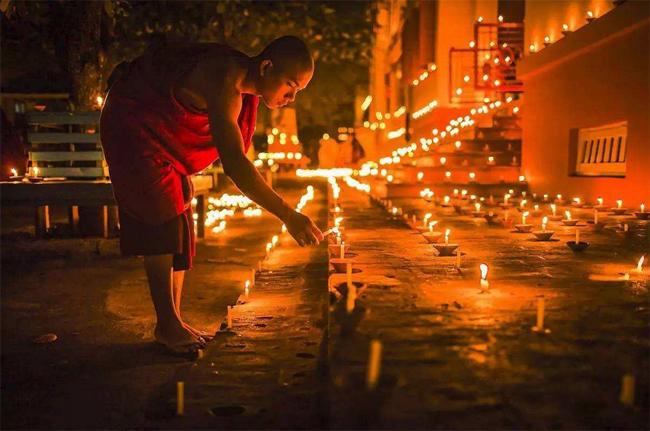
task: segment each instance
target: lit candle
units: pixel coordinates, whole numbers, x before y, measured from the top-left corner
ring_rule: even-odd
[[[641,256],[639,260],[638,261],[637,266],[635,270],[638,273],[642,273],[642,267],[645,260],[645,256]]]
[[[558,202],[562,202],[562,194],[557,194],[556,197]]]
[[[452,174],[451,173],[450,171],[446,171],[445,174],[446,179],[448,180],[450,179]]]
[[[574,205],[579,206],[581,203],[581,199],[578,197],[574,197],[573,199]]]
[[[426,213],[423,219],[423,227],[425,227],[426,229],[428,219],[431,218],[432,214],[430,213]]]
[[[550,206],[552,211],[552,215],[555,216],[556,216],[556,206],[555,204],[551,204]]]
[[[508,199],[510,198],[510,194],[506,194],[508,193],[504,194],[504,205],[507,205],[508,203]]]
[[[476,212],[480,212],[481,204],[479,203],[475,203],[475,206]]]
[[[433,221],[428,224],[429,232],[432,232],[433,231],[433,227],[435,227],[438,223],[438,221]]]
[[[250,281],[248,280],[246,280],[245,283],[245,290],[244,288],[245,297],[248,298],[249,294],[250,285]]]
[[[539,212],[539,206],[540,205],[536,204],[534,206],[534,212],[537,212],[535,213]]]
[[[228,329],[232,329],[232,311],[232,306],[227,306],[227,327]]]
[[[370,344],[368,365],[367,366],[366,380],[367,388],[370,390],[374,389],[377,385],[380,373],[382,346],[380,340],[372,340]]]
[[[643,213],[645,212],[645,207],[644,203],[641,203],[640,206],[640,212]]]
[[[446,229],[445,234],[445,244],[448,244],[449,242],[449,236],[451,231],[450,229]]]
[[[345,247],[344,242],[341,242],[340,247],[340,258],[343,259],[345,254],[344,247]]]
[[[526,204],[527,204],[527,200],[526,199],[522,199],[522,201],[520,203],[520,207],[521,209],[525,208]]]
[[[622,206],[623,201],[619,199],[619,200],[616,201],[617,205],[617,209],[618,207],[619,209],[623,207]]]
[[[417,179],[420,183],[421,182],[424,176],[424,173],[422,172],[418,172],[417,175]]]
[[[571,215],[570,211],[566,210],[565,212],[566,220],[570,220],[569,221],[571,220]]]
[[[602,197],[598,197],[597,200],[599,206],[603,206],[604,200]]]
[[[397,207],[393,207],[392,210],[392,214],[393,216],[397,215],[398,211],[398,208]]]
[[[17,177],[18,175],[17,170],[15,168],[11,168],[11,171],[12,177]]]
[[[182,381],[178,381],[176,387],[177,391],[176,393],[177,397],[176,402],[176,414],[180,416],[184,414],[184,382]]]
[[[542,231],[546,231],[546,227],[548,222],[548,217],[544,216],[542,220]]]
[[[334,221],[335,227],[338,228],[339,228],[342,221],[343,221],[343,217],[336,217]]]
[[[271,240],[272,246],[276,246],[279,240],[279,239],[278,235],[274,235],[272,238],[272,242]]]
[[[623,404],[632,406],[634,405],[635,385],[635,379],[633,375],[629,374],[625,374],[622,378],[621,384],[620,401]]]
[[[487,277],[489,269],[488,265],[482,262],[479,266],[481,274],[480,285],[481,291],[485,291],[489,289],[489,283],[487,279]]]
[[[522,215],[522,224],[525,225],[526,223],[526,218],[529,214],[528,210],[527,212],[526,210]]]
[[[444,196],[443,201],[445,205],[449,205],[450,199],[450,197],[448,196]]]

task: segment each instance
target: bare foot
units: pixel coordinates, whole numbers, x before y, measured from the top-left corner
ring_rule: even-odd
[[[200,337],[207,341],[209,341],[213,339],[214,338],[214,334],[194,328],[188,324],[184,322],[183,321],[183,325],[185,329],[186,329],[195,335],[195,336]]]
[[[157,324],[154,332],[154,336],[157,341],[176,353],[189,353],[205,347],[205,342],[192,332],[182,326],[175,325],[163,328]]]

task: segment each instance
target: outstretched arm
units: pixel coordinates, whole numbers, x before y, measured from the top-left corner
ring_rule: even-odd
[[[293,210],[264,180],[253,164],[245,155],[243,149],[243,142],[237,120],[242,105],[241,96],[234,88],[229,93],[228,90],[212,93],[217,95],[207,99],[210,128],[214,143],[219,153],[224,172],[247,197],[282,220],[290,233],[301,246],[318,242],[323,239],[321,232],[309,218]]]

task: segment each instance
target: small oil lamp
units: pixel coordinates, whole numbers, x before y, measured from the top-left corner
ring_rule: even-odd
[[[640,211],[636,212],[635,211],[635,216],[639,219],[644,220],[648,220],[650,217],[650,212],[646,211],[644,203],[641,203],[640,206]]]
[[[533,234],[539,241],[549,241],[555,232],[551,230],[547,230],[548,217],[544,216],[542,220],[541,228],[542,229],[538,231],[534,231]]]
[[[31,182],[38,182],[43,180],[43,178],[39,176],[40,171],[38,167],[31,167],[30,170],[29,174],[26,178]]]
[[[511,194],[507,193],[505,194],[504,195],[504,199],[500,206],[504,208],[508,208],[512,206],[512,205],[509,201]]]
[[[584,250],[589,247],[589,243],[588,242],[580,241],[580,229],[576,227],[575,236],[575,241],[569,241],[566,243],[568,247],[572,250],[576,252],[579,252]]]
[[[9,178],[12,180],[16,181],[22,179],[22,176],[19,176],[17,171],[15,168],[11,168],[10,171],[11,171],[11,175]]]
[[[451,199],[448,195],[444,196],[443,201],[441,205],[443,207],[450,207],[451,205]]]
[[[458,247],[458,244],[449,244],[449,238],[451,230],[446,228],[444,238],[445,236],[445,242],[441,244],[436,242],[433,246],[437,251],[439,256],[453,256],[455,251]]]
[[[436,221],[431,221],[428,226],[429,230],[428,231],[423,233],[424,238],[428,241],[427,242],[432,244],[437,243],[442,236],[442,233],[438,231],[434,231],[433,228],[439,223]]]
[[[583,205],[583,204],[580,197],[574,197],[572,201],[572,206],[578,208],[582,207]]]
[[[556,204],[552,203],[554,204],[550,204],[551,212],[552,210],[552,215],[547,218],[552,221],[557,221],[562,220],[562,216],[557,214],[557,208]]]
[[[532,225],[526,223],[526,219],[530,212],[526,211],[522,213],[522,220],[521,224],[516,224],[515,227],[516,231],[522,233],[527,233],[531,231],[532,229]]]
[[[594,209],[600,210],[604,210],[609,209],[605,206],[604,205],[604,200],[602,197],[598,197],[597,200],[597,205],[594,206]]]
[[[533,216],[537,216],[541,215],[541,211],[538,204],[535,204],[533,208],[532,214]]]
[[[527,202],[527,198],[526,200],[525,198],[521,200],[517,209],[520,212],[524,212],[526,208]]]
[[[471,212],[472,216],[477,218],[481,218],[486,214],[482,211],[481,210],[481,204],[477,202],[477,203],[474,204],[475,209],[476,210]]]
[[[611,209],[612,213],[615,215],[623,215],[626,213],[627,209],[622,206],[623,202],[623,201],[619,199],[619,200],[616,201],[617,205],[616,207]]]
[[[572,219],[571,212],[567,210],[565,212],[566,219],[562,220],[563,225],[568,226],[574,226],[577,224],[578,220],[576,219]]]

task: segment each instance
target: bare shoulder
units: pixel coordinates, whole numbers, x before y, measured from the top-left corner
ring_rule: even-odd
[[[244,65],[245,55],[237,52],[224,52],[214,51],[199,61],[195,70],[194,76],[196,88],[208,99],[216,96],[227,97],[238,97],[242,94],[239,90],[239,84],[244,79],[246,72]]]

